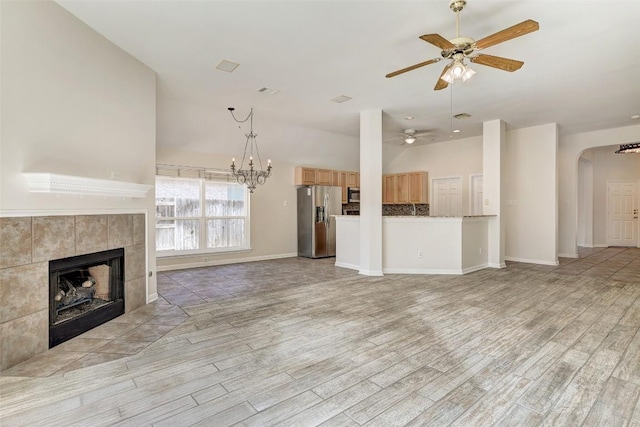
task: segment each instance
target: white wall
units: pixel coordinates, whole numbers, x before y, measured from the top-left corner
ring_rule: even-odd
[[[578,205],[577,236],[577,242],[579,246],[593,247],[593,163],[592,158],[587,158],[586,153],[593,150],[588,150],[579,158],[578,169],[578,190],[577,201]]]
[[[640,181],[640,155],[634,154],[614,154],[619,146],[610,146],[587,150],[593,153],[593,238],[594,246],[606,246],[606,241],[607,181]]]
[[[250,229],[251,251],[240,252],[166,258],[158,258],[157,262],[159,271],[194,266],[214,265],[226,263],[293,256],[297,256],[297,195],[294,183],[294,169],[296,165],[273,160],[272,175],[264,185],[258,187],[250,197]],[[157,153],[157,163],[198,167],[220,168],[225,169],[229,167],[232,158],[225,156],[163,148],[158,148]]]
[[[240,125],[234,121],[227,109],[217,110],[201,105],[189,104],[160,93],[158,99],[158,148],[167,148],[179,146],[182,151],[205,153],[214,153],[228,157],[240,158],[246,139],[244,135],[249,131],[249,122]],[[261,155],[265,159],[270,158],[276,163],[284,161],[303,166],[327,168],[337,170],[359,170],[359,138],[347,136],[264,119],[263,108],[259,105],[254,108],[253,125]],[[244,120],[250,112],[251,105],[234,105],[232,100],[229,105],[236,108],[235,114],[238,119]]]
[[[558,251],[560,255],[577,256],[577,196],[578,192],[577,175],[577,167],[578,159],[583,151],[592,148],[616,144],[614,145],[640,141],[640,125],[630,126],[576,134],[560,136],[559,140],[558,161],[559,185],[559,193],[558,197],[559,205]]]
[[[430,193],[432,188],[431,182],[433,178],[453,176],[462,176],[463,215],[469,215],[469,175],[482,172],[482,137],[469,138],[406,148],[398,154],[398,150],[383,150],[383,156],[383,174],[390,174],[417,171],[429,171],[429,187]],[[391,155],[395,155],[390,162],[388,158]]]
[[[154,196],[151,191],[145,199],[125,199],[29,193],[22,172],[47,172],[110,180],[112,171],[118,171],[121,180],[146,184],[154,184],[155,146],[155,72],[117,47],[53,2],[1,1],[1,90],[0,189],[0,214],[5,217],[27,212],[35,216],[40,212],[90,212],[130,211],[154,213]],[[155,271],[155,247],[153,239],[148,239],[148,270]],[[156,294],[155,274],[148,282],[148,295]],[[153,236],[153,221],[148,221],[148,235]]]
[[[553,123],[540,126],[512,130],[507,132],[506,156],[506,172],[502,177],[505,181],[503,202],[506,225],[505,258],[513,260],[555,265],[557,261],[557,175],[556,171],[557,135],[557,125]]]

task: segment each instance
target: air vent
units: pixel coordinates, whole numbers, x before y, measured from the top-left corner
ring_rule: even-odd
[[[453,117],[457,119],[466,119],[471,117],[471,115],[467,113],[460,113],[453,116]]]
[[[333,102],[338,103],[342,103],[347,101],[351,99],[353,99],[349,97],[344,95],[341,95],[330,100]]]
[[[278,93],[279,91],[280,90],[270,89],[266,87],[261,87],[256,90],[261,93],[265,93],[270,95],[274,95]]]
[[[226,60],[222,60],[216,67],[216,69],[227,72],[231,73],[232,72],[239,66],[239,64]]]

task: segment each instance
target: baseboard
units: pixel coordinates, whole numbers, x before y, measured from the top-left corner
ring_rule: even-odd
[[[569,254],[567,253],[560,253],[559,252],[558,257],[567,258],[577,258],[580,256],[576,253]]]
[[[156,293],[152,293],[154,294],[148,295],[147,300],[147,304],[151,303],[157,300],[158,298],[158,294]]]
[[[489,267],[489,264],[487,263],[479,265],[478,265],[462,269],[462,274],[466,274],[481,270]]]
[[[176,264],[165,266],[156,265],[156,270],[160,272],[167,271],[213,266],[251,262],[297,257],[297,253],[290,253],[288,254],[281,254],[261,256],[241,258],[216,260],[215,259],[208,261],[195,262]]]
[[[393,268],[386,268],[382,270],[386,274],[398,274],[421,275],[462,275],[463,273],[462,269],[415,269]]]
[[[503,263],[490,263],[492,262],[488,263],[488,267],[492,268],[496,268],[500,269],[502,268],[506,268],[506,263],[502,262]]]
[[[355,270],[359,270],[359,265],[352,264],[348,263],[345,263],[336,261],[335,264],[335,266],[348,269]]]
[[[534,259],[528,259],[512,257],[505,257],[505,260],[514,262],[518,262],[536,264],[545,265],[556,266],[560,264],[557,260],[555,261],[538,260]]]
[[[380,277],[384,275],[382,270],[363,270],[361,269],[357,272],[361,275],[376,277]]]
[[[596,248],[606,248],[609,246],[605,244],[594,244],[593,247]]]

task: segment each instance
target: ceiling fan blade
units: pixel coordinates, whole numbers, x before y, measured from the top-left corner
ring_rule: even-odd
[[[441,58],[435,58],[430,60],[413,65],[409,67],[404,68],[388,74],[384,77],[389,78],[390,78],[409,71],[437,62],[441,60]]]
[[[508,28],[488,36],[476,42],[475,45],[477,49],[483,49],[512,39],[538,30],[539,26],[538,22],[531,20],[527,20]]]
[[[434,45],[444,50],[447,49],[455,49],[455,45],[440,35],[438,34],[428,34],[418,37],[424,41]]]
[[[442,79],[442,76],[452,67],[453,63],[450,63],[444,67],[440,75],[434,88],[434,90],[440,90],[445,88],[448,87],[449,83]]]
[[[525,62],[496,56],[481,54],[477,56],[470,59],[471,62],[495,68],[510,72],[516,71],[521,68],[524,63]]]

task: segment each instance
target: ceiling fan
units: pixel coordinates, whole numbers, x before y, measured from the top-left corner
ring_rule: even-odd
[[[459,37],[459,13],[466,4],[466,0],[450,0],[450,9],[456,13],[456,38],[448,40],[438,34],[428,34],[420,36],[419,38],[440,48],[442,58],[434,58],[390,73],[385,76],[390,78],[409,71],[447,59],[452,60],[444,68],[433,90],[442,90],[457,79],[466,80],[476,73],[465,65],[464,60],[467,59],[471,62],[511,72],[515,71],[521,68],[524,62],[516,60],[484,54],[477,52],[486,48],[538,30],[539,23],[530,19],[476,41],[468,37]]]
[[[403,136],[400,138],[394,138],[385,140],[385,142],[391,141],[395,141],[401,139],[404,141],[401,145],[405,145],[406,144],[410,145],[417,141],[417,139],[427,136],[431,136],[432,135],[431,131],[418,131],[414,129],[409,128],[398,134]]]

